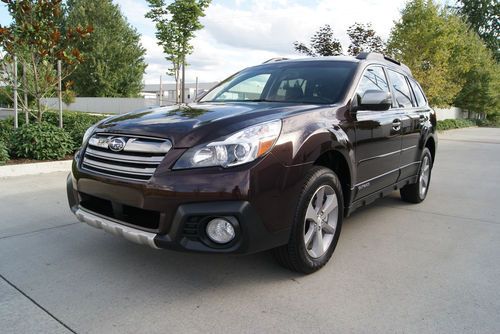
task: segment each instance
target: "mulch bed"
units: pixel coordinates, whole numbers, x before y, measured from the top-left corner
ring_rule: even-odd
[[[71,160],[73,157],[73,155],[68,155],[63,158],[64,159],[56,160],[43,160],[23,159],[13,159],[8,161],[3,165],[8,165],[27,164],[32,163],[51,162],[56,161]]]

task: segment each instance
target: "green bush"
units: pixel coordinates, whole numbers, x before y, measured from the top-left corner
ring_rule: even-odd
[[[497,118],[479,120],[477,121],[477,125],[481,127],[500,127],[500,117],[495,117]]]
[[[6,144],[2,141],[0,139],[0,165],[2,165],[7,161],[10,159],[8,150]]]
[[[74,142],[73,151],[75,151],[80,147],[84,134],[87,129],[107,116],[95,115],[79,112],[67,112],[69,111],[63,113],[63,124],[64,128],[68,133]],[[59,117],[58,113],[54,112],[45,112],[43,115],[43,120],[51,124],[58,126],[59,122]]]
[[[19,114],[19,129],[15,130],[13,126],[15,120],[11,117],[4,120],[0,120],[0,142],[3,142],[4,147],[11,156],[40,160],[59,159],[75,151],[80,147],[83,136],[86,130],[93,125],[107,116],[94,115],[78,112],[63,112],[63,121],[64,129],[59,129],[59,116],[57,112],[48,111],[43,114],[43,123],[39,125],[34,117],[30,117],[30,124],[26,127],[24,119],[24,114]]]
[[[69,134],[66,131],[46,122],[38,123],[25,124],[13,132],[11,143],[11,148],[16,157],[40,160],[55,160],[64,158],[68,154],[72,153],[75,145]]]
[[[68,126],[69,127],[76,123],[82,122],[94,124],[106,117],[102,115],[97,115],[80,112],[65,111],[63,114],[63,123],[64,127]],[[59,125],[59,116],[58,112],[50,111],[46,111],[42,117],[43,121],[50,123],[54,125]]]
[[[446,119],[448,120],[438,121],[437,124],[437,130],[441,131],[445,130],[462,128],[476,126],[475,122],[471,120],[461,119]]]
[[[0,142],[3,142],[6,147],[9,147],[12,136],[12,134],[14,130],[13,123],[13,119],[8,118],[4,120],[0,120]]]

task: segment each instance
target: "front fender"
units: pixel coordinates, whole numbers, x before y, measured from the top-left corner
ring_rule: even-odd
[[[331,118],[314,122],[308,121],[316,117],[310,117],[306,118],[302,117],[297,118],[293,118],[283,120],[283,128],[282,133],[273,151],[273,155],[281,161],[286,166],[293,166],[305,164],[312,164],[327,152],[336,151],[342,154],[348,166],[351,177],[350,184],[352,184],[352,179],[356,176],[355,173],[354,163],[355,159],[353,145],[345,131],[337,124],[332,123]]]

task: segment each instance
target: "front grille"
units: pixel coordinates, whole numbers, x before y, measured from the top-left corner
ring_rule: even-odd
[[[172,145],[169,140],[164,139],[107,134],[95,134],[89,140],[82,163],[82,168],[95,173],[113,177],[145,181],[149,180],[164,157],[167,152],[171,149]]]

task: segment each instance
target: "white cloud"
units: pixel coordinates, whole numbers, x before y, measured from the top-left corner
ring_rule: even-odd
[[[372,0],[314,0],[310,1],[300,0],[222,0],[213,2],[206,12],[206,16],[201,21],[206,27],[198,33],[193,42],[195,50],[188,60],[187,81],[194,81],[197,76],[203,82],[221,80],[242,68],[258,64],[272,57],[285,56],[301,57],[294,52],[292,43],[297,40],[307,42],[312,34],[322,25],[330,24],[346,49],[348,45],[346,31],[349,26],[356,22],[366,23],[371,22],[374,28],[383,38],[387,38],[394,21],[399,18],[399,11],[404,5],[405,0],[387,0],[383,2]],[[146,60],[149,64],[144,80],[148,83],[158,83],[160,75],[165,73],[168,67],[161,49],[156,43],[154,32],[154,24],[144,16],[148,9],[146,1],[128,0],[118,0],[122,11],[132,25],[136,26],[143,35],[141,41],[147,52]]]

